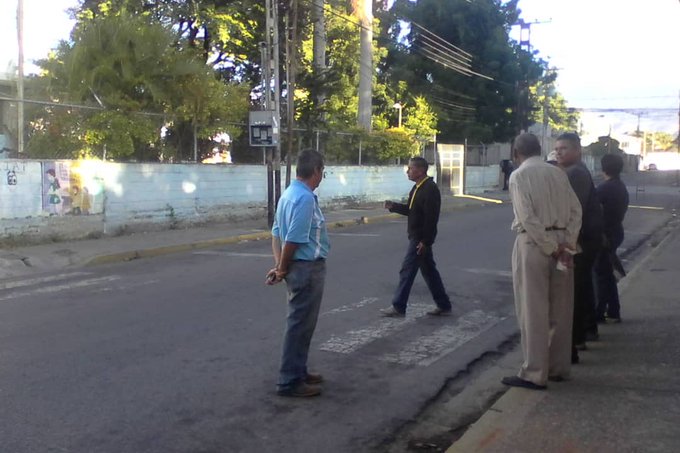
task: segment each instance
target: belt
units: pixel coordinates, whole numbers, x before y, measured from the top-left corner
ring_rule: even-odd
[[[546,226],[545,231],[563,231],[567,229],[564,227],[550,226],[552,227],[547,227]],[[519,231],[520,234],[525,233],[526,233],[526,230],[523,229]]]

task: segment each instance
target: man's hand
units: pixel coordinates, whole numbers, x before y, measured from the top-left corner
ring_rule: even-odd
[[[391,210],[393,207],[394,203],[391,201],[390,200],[386,200],[384,203],[384,207],[389,210]]]
[[[276,267],[267,272],[266,277],[265,283],[268,285],[274,285],[280,283],[285,277],[287,273],[279,270]]]
[[[427,251],[427,247],[429,246],[425,245],[422,241],[418,243],[416,247],[417,255],[422,255]]]

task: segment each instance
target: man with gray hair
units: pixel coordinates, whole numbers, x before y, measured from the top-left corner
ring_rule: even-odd
[[[537,390],[546,389],[547,380],[560,381],[569,378],[571,364],[570,360],[573,301],[573,277],[571,252],[575,250],[581,222],[581,207],[565,173],[557,167],[542,161],[540,144],[536,136],[529,134],[521,134],[515,140],[513,146],[513,157],[519,167],[511,174],[509,185],[514,214],[512,229],[517,233],[512,256],[512,266],[515,307],[521,334],[521,344],[524,360],[518,375],[503,378],[502,382],[507,385]]]
[[[325,261],[330,248],[325,219],[320,209],[317,197],[313,192],[319,185],[324,176],[324,160],[321,154],[313,150],[305,150],[300,153],[297,160],[296,178],[282,194],[277,207],[272,233],[272,245],[275,267],[268,272],[266,278],[267,284],[273,285],[285,280],[287,285],[288,315],[277,392],[280,396],[307,397],[319,395],[321,391],[319,386],[323,381],[322,375],[308,372],[307,366],[308,352],[317,321],[324,288],[326,269]]]

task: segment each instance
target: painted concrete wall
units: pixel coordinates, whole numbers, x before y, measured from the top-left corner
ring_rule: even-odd
[[[267,194],[266,189],[265,168],[260,166],[233,166],[190,164],[177,165],[155,164],[119,164],[111,163],[106,166],[104,181],[106,196],[105,211],[107,226],[113,228],[154,223],[169,223],[194,222],[230,218],[234,219],[260,216],[264,212]]]
[[[5,238],[14,236],[68,239],[105,234],[117,234],[130,231],[159,229],[213,221],[260,218],[266,215],[266,167],[253,165],[147,164],[125,164],[94,161],[43,161],[3,160],[0,165],[4,172],[0,187],[0,236]],[[405,167],[347,167],[326,167],[326,179],[318,190],[319,200],[324,207],[334,207],[406,197],[412,184],[405,175]],[[73,191],[75,187],[85,188],[88,199],[86,212],[75,214],[73,208],[77,203]],[[53,181],[47,170],[53,171],[60,181],[60,188],[55,191]],[[61,200],[56,206],[47,202],[56,191]]]
[[[159,229],[215,221],[261,218],[266,215],[266,167],[253,165],[149,164],[128,164],[93,161],[46,161],[2,160],[0,164],[0,238],[20,236],[26,238],[72,239],[133,231]],[[322,207],[332,208],[391,199],[398,200],[405,198],[412,186],[405,173],[405,166],[378,167],[330,166],[326,168],[326,177],[317,191]],[[498,183],[498,166],[467,168],[468,193],[480,193],[494,188]],[[60,198],[58,204],[49,204],[50,197],[56,194]],[[56,190],[52,173],[60,180]],[[83,193],[87,194],[87,202],[83,201]]]
[[[42,167],[40,162],[15,160],[1,160],[0,165],[0,219],[10,219],[32,217],[42,215]]]
[[[467,166],[465,169],[465,189],[467,194],[476,194],[483,193],[486,191],[498,189],[500,178],[500,169],[499,165],[492,165],[488,166]]]

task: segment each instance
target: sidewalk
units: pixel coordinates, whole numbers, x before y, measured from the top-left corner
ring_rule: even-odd
[[[208,225],[179,229],[158,231],[113,237],[54,243],[0,250],[0,279],[60,269],[72,266],[83,266],[126,261],[225,245],[245,241],[270,239],[270,233],[265,218],[257,221],[230,223],[213,223]],[[330,229],[340,228],[365,223],[372,223],[402,217],[397,214],[390,214],[379,204],[375,203],[354,208],[325,212],[327,223]],[[473,206],[492,204],[494,200],[501,200],[506,203],[509,199],[507,192],[500,191],[485,194],[489,201],[475,197],[464,197],[442,196],[442,212]]]
[[[601,325],[599,342],[588,343],[589,350],[581,353],[581,363],[572,369],[572,380],[561,383],[550,383],[547,392],[511,388],[456,442],[449,448],[448,453],[465,452],[598,452],[680,452],[680,341],[677,334],[680,323],[680,228],[676,221],[675,229],[620,283],[623,324]]]

